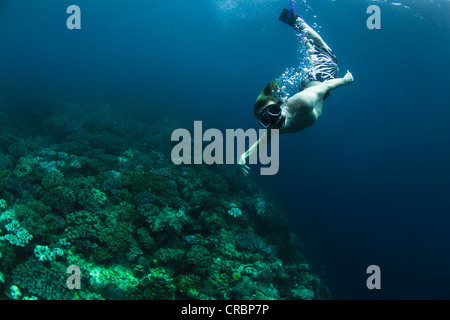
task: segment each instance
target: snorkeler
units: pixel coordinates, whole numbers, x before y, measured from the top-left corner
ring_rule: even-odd
[[[281,96],[281,90],[276,81],[269,82],[259,95],[254,105],[254,114],[263,128],[269,129],[279,129],[279,134],[297,132],[315,124],[322,112],[323,101],[329,96],[330,91],[344,85],[352,84],[353,80],[352,74],[348,71],[343,78],[337,78],[338,70],[337,59],[333,52],[316,31],[311,28],[299,15],[295,14],[295,9],[292,5],[290,10],[283,9],[279,20],[291,26],[306,37],[305,45],[312,66],[303,77],[299,86],[299,92],[284,101]],[[260,148],[266,147],[270,142],[270,130],[267,130],[265,134],[240,156],[239,164],[246,176],[250,169],[246,164],[246,159]]]

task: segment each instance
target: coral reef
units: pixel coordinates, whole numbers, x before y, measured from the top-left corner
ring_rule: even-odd
[[[160,119],[155,123],[147,122],[110,105],[78,105],[76,111],[62,107],[49,118],[27,130],[16,130],[14,126],[5,126],[0,134],[0,299],[321,299],[331,298],[328,289],[312,271],[296,243],[298,239],[291,231],[282,210],[264,196],[264,189],[249,178],[244,178],[236,166],[174,165],[170,159],[170,134],[178,125],[173,121]],[[70,265],[79,266],[81,274],[81,289],[68,289],[66,282],[69,276],[66,272]]]

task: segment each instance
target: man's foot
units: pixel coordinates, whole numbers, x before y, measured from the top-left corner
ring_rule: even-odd
[[[354,80],[353,76],[347,69],[347,72],[345,76],[344,75],[344,79],[346,83],[347,84],[351,84]]]

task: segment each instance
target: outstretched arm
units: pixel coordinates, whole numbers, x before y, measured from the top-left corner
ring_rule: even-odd
[[[250,169],[246,164],[246,159],[251,155],[258,150],[258,147],[263,148],[267,147],[270,142],[271,139],[270,130],[267,130],[260,139],[255,142],[251,147],[240,156],[239,164],[245,176],[246,175],[248,174]]]

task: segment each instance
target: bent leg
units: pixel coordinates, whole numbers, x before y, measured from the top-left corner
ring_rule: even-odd
[[[298,18],[295,26],[298,31],[304,33],[307,38],[311,40],[315,46],[323,47],[327,49],[327,50],[331,50],[318,33],[308,25],[305,21],[300,18]],[[305,45],[310,49],[311,49],[311,44],[309,42]]]

